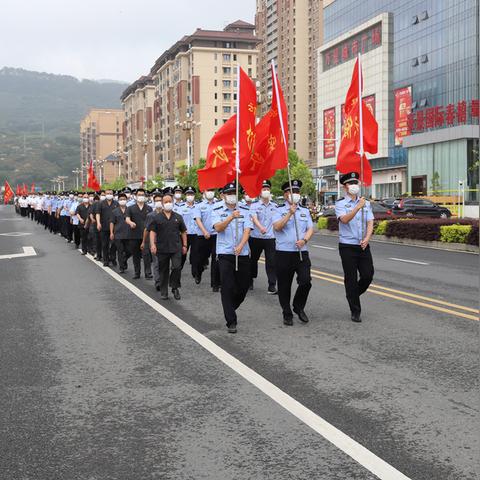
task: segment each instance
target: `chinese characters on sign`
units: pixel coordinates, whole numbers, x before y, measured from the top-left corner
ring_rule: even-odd
[[[324,109],[323,120],[323,130],[324,134],[323,149],[323,158],[334,158],[336,153],[336,148],[335,135],[336,131],[335,124],[336,119],[335,116],[335,107],[325,110]],[[332,139],[332,141],[325,140],[327,139]]]
[[[338,65],[346,62],[356,57],[358,53],[363,54],[376,48],[382,44],[382,24],[378,23],[340,43],[330,48],[322,53],[323,63],[323,71],[326,71]]]
[[[479,99],[474,99],[469,102],[464,100],[460,101],[456,104],[449,104],[445,106],[435,106],[409,113],[407,119],[407,129],[409,133],[417,133],[426,130],[465,124],[470,120],[472,123],[477,124],[479,120]]]
[[[410,86],[394,90],[394,124],[395,144],[396,146],[401,145],[405,136],[410,135],[411,131],[408,120],[408,117],[411,112],[412,98],[412,88]]]

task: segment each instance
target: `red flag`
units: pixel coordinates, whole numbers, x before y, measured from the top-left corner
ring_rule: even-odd
[[[240,178],[241,183],[247,194],[252,197],[258,196],[262,187],[263,180],[271,178],[277,170],[288,167],[288,114],[286,105],[278,79],[272,64],[272,77],[273,91],[272,104],[269,112],[261,119],[256,128],[256,139],[254,151],[250,161],[248,170],[242,170]]]
[[[22,194],[20,185],[18,184],[17,183],[16,190],[16,195],[18,196]]]
[[[359,60],[357,59],[354,68],[352,76],[351,84],[347,93],[345,104],[344,130],[339,150],[336,167],[339,172],[346,173],[353,171],[361,173],[360,143],[359,93],[363,90],[363,81],[361,73],[359,70]],[[362,100],[363,147],[364,151],[374,154],[378,152],[378,125],[373,115],[366,105]],[[364,174],[362,179],[365,185],[370,185],[372,181],[372,172],[370,164],[366,156],[363,154],[363,168]]]
[[[33,183],[31,184],[31,188],[30,192],[32,193],[35,193],[35,183]]]
[[[87,187],[95,191],[100,190],[101,187],[97,180],[93,167],[93,163],[91,159],[89,166],[87,177]]]
[[[28,188],[26,184],[24,182],[23,187],[22,194],[24,195],[28,195],[29,191],[28,193]]]
[[[4,203],[5,205],[9,203],[10,200],[14,197],[14,193],[7,180],[5,180],[4,189]]]
[[[255,134],[256,112],[257,106],[255,85],[244,71],[239,67],[238,75],[237,106],[238,113],[230,118],[218,131],[211,140],[208,148],[206,166],[198,171],[199,188],[202,192],[207,189],[223,187],[227,183],[234,180],[236,175],[237,163],[240,171],[248,166],[255,144]],[[239,139],[237,148],[237,134]]]

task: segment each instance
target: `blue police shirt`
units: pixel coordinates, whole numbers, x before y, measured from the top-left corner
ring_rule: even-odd
[[[187,235],[198,235],[200,231],[197,224],[194,219],[195,210],[196,208],[196,204],[189,205],[186,203],[180,208],[176,211],[183,217],[185,224],[187,228]]]
[[[63,201],[61,213],[60,215],[63,216],[70,216],[70,207],[73,200],[67,199],[66,199]]]
[[[273,230],[273,214],[279,205],[269,200],[266,204],[262,201],[257,201],[252,204],[250,208],[250,212],[252,220],[253,229],[251,233],[251,238],[270,239],[274,239],[275,237]],[[254,215],[258,220],[267,230],[265,234],[261,233],[253,221]]]
[[[126,207],[128,207],[132,206],[136,204],[136,202],[135,197],[134,199],[132,195],[130,198],[130,199],[127,200]]]
[[[69,213],[70,213],[71,218],[73,226],[74,225],[78,225],[79,223],[78,217],[76,215],[76,211],[77,207],[81,204],[77,201],[73,201],[71,204]]]
[[[186,204],[183,202],[174,202],[173,205],[173,211],[177,213],[181,214],[181,211],[182,207]]]
[[[295,252],[299,250],[295,244],[297,240],[300,240],[304,238],[306,233],[313,225],[310,213],[308,209],[297,204],[297,208],[295,215],[298,232],[298,239],[295,230],[295,221],[293,215],[288,221],[282,230],[278,231],[274,230],[274,233],[276,241],[276,250],[281,251]],[[291,205],[286,201],[285,205],[278,206],[273,213],[272,222],[275,223],[287,215]],[[301,249],[301,251],[307,251],[307,245],[304,245]]]
[[[351,221],[346,224],[339,221],[339,243],[358,245],[360,245],[362,238],[362,210],[360,209],[352,219]],[[354,200],[349,196],[346,197],[339,200],[335,203],[335,209],[336,217],[339,218],[342,216],[351,212],[359,202],[359,196]],[[374,217],[371,206],[369,201],[366,200],[364,210],[364,224],[363,233],[365,237],[367,229],[367,222],[373,220]]]
[[[194,213],[194,219],[198,218],[201,220],[204,226],[208,233],[213,234],[218,233],[214,230],[212,220],[212,210],[216,207],[218,207],[218,204],[214,202],[211,203],[206,200],[204,200],[197,204]],[[203,236],[202,232],[199,227],[198,231],[198,235]]]
[[[235,254],[234,250],[235,246],[239,244],[243,235],[245,229],[251,229],[252,225],[248,208],[239,204],[238,209],[241,214],[238,220],[234,220],[228,224],[225,230],[221,232],[217,232],[216,249],[216,254],[224,254],[233,255]],[[212,214],[212,221],[213,225],[224,221],[235,211],[224,205],[213,207]],[[249,249],[248,242],[246,242],[239,256],[249,256]],[[238,223],[238,237],[237,234],[237,221]]]

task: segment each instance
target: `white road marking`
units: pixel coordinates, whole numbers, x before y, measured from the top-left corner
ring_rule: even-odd
[[[24,253],[5,255],[0,255],[0,260],[5,259],[10,259],[23,257],[36,256],[37,254],[34,248],[30,246],[26,246],[28,247],[22,247],[24,252]]]
[[[24,232],[10,232],[8,233],[1,233],[0,236],[4,236],[15,237],[25,236],[32,235],[32,233]]]
[[[365,468],[382,480],[410,480],[409,478],[357,442],[306,407],[217,345],[139,289],[108,267],[103,267],[96,262],[91,255],[85,256],[142,300],[193,340],[242,377],[261,391],[286,410],[319,434]]]
[[[396,258],[394,257],[388,258],[391,260],[402,262],[415,264],[422,265],[430,265],[429,263],[417,261],[404,259]]]
[[[325,246],[313,244],[310,246],[317,248],[328,250],[336,250],[336,248],[332,247]]]

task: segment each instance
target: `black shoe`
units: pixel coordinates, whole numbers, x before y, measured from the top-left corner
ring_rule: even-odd
[[[135,273],[133,277],[131,278],[135,279],[139,279],[140,277],[140,273]]]
[[[277,295],[277,290],[274,286],[272,287],[269,286],[267,292],[267,294],[272,295]]]
[[[360,315],[360,313],[352,313],[351,317],[351,321],[353,322],[360,323],[362,322]]]
[[[94,260],[99,261],[103,260],[102,259],[102,257],[96,256],[95,255]]]
[[[120,268],[119,271],[120,275],[121,274],[125,273],[125,269],[124,268]]]
[[[212,289],[213,292],[219,292],[219,286],[213,286]]]
[[[160,285],[158,284],[156,284],[155,287],[157,291],[160,291]]]
[[[116,260],[112,260],[112,262],[111,262],[113,266],[117,266],[117,261]]]
[[[233,334],[237,333],[237,326],[235,325],[231,325],[227,327],[228,331],[228,333],[232,333]]]
[[[81,255],[87,255],[87,252],[81,252]]]
[[[307,323],[309,322],[309,318],[308,317],[305,313],[304,310],[294,309],[293,310],[297,315],[299,318],[303,323]]]
[[[163,293],[160,298],[163,300],[168,300],[168,293]]]
[[[253,290],[254,287],[253,286],[254,282],[253,279],[250,281],[249,290]]]
[[[103,265],[105,267],[109,267],[110,266],[109,262],[104,262]]]
[[[197,285],[201,283],[201,275],[196,275],[195,278],[195,282]]]
[[[152,279],[153,277],[151,273],[147,273],[149,274],[145,274],[145,278],[148,279]]]
[[[180,294],[179,289],[176,288],[172,289],[172,291],[173,295],[176,300],[180,300],[181,298]]]
[[[293,325],[293,317],[290,315],[284,315],[283,317],[283,321],[284,325],[291,326]]]

